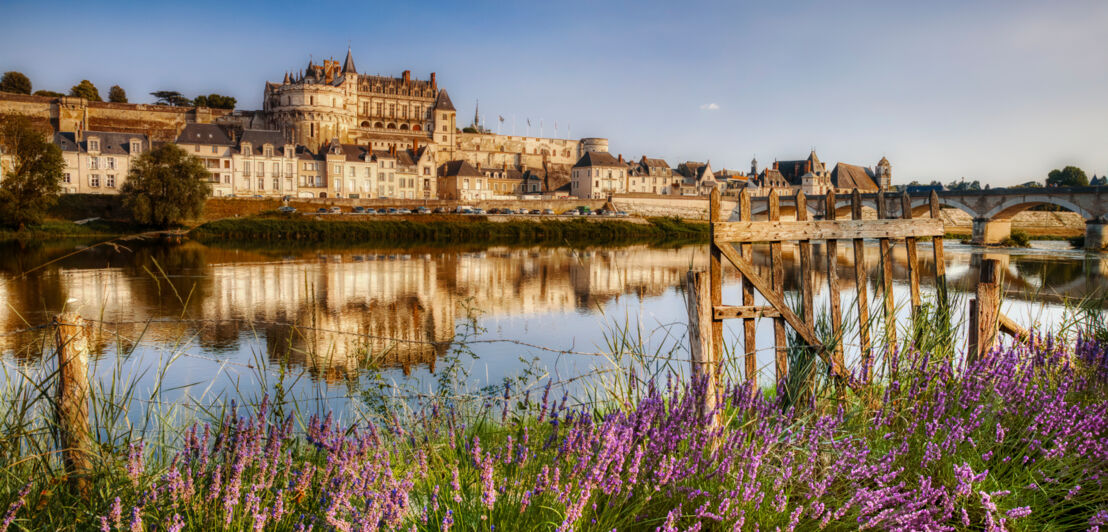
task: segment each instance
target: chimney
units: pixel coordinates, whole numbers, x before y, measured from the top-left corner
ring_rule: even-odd
[[[476,166],[477,170],[481,171],[481,164],[480,162],[476,162]]]
[[[773,165],[773,169],[775,170],[779,170],[779,163],[778,161],[774,161]]]
[[[406,84],[410,82],[410,70],[404,70],[402,74],[402,78],[404,83]]]
[[[437,86],[436,85],[436,74],[437,73],[433,72],[430,75],[430,81],[433,87]]]
[[[618,156],[618,160],[621,164],[623,163],[623,159],[622,154],[619,154]]]
[[[418,151],[419,143],[419,139],[414,137],[413,142],[413,146],[412,148],[413,152]]]

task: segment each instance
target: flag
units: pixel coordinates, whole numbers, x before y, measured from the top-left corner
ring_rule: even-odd
[[[505,120],[505,119],[502,115],[498,115],[499,121],[499,122],[503,123]]]
[[[531,126],[531,122],[529,118],[527,118],[526,121],[527,121],[527,125],[530,127]]]

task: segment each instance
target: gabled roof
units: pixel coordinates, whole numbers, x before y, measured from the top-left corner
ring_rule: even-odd
[[[209,145],[232,146],[235,145],[224,129],[217,125],[213,124],[205,124],[191,123],[186,125],[176,140],[176,144],[192,144]]]
[[[870,169],[865,167],[843,163],[837,163],[831,174],[831,182],[836,188],[843,189],[857,189],[862,192],[871,191],[877,191],[879,188],[873,179],[874,175]]]
[[[671,168],[668,164],[664,159],[656,158],[647,158],[643,155],[641,162],[644,166],[652,168]]]
[[[478,170],[466,161],[462,160],[449,161],[440,166],[438,174],[442,177],[485,177]]]
[[[445,89],[441,89],[439,92],[434,106],[436,110],[451,111],[456,111]]]
[[[620,167],[624,164],[607,152],[587,152],[574,164],[573,168],[586,167]]]
[[[484,168],[480,170],[487,177],[498,179],[509,179],[518,180],[523,179],[523,173],[514,168],[506,168],[508,169],[493,167],[491,168]]]

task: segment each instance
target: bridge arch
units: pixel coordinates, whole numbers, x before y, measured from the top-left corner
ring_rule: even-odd
[[[1063,198],[1056,197],[1051,195],[1030,195],[1026,196],[1018,196],[1007,198],[1000,204],[994,207],[980,217],[989,220],[1009,220],[1020,212],[1042,205],[1055,205],[1079,214],[1087,220],[1095,219],[1096,216],[1080,206]]]

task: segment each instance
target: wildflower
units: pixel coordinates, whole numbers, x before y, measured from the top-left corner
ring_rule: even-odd
[[[452,510],[448,510],[442,521],[442,532],[448,532],[454,523],[453,517]]]
[[[1013,519],[1025,517],[1031,514],[1033,512],[1029,506],[1023,506],[1010,509],[1006,512],[1006,516]]]
[[[0,532],[6,532],[14,520],[17,513],[26,503],[26,497],[30,491],[31,487],[31,483],[27,483],[20,491],[16,500],[10,504],[8,509],[4,516],[3,521],[0,521]]]

